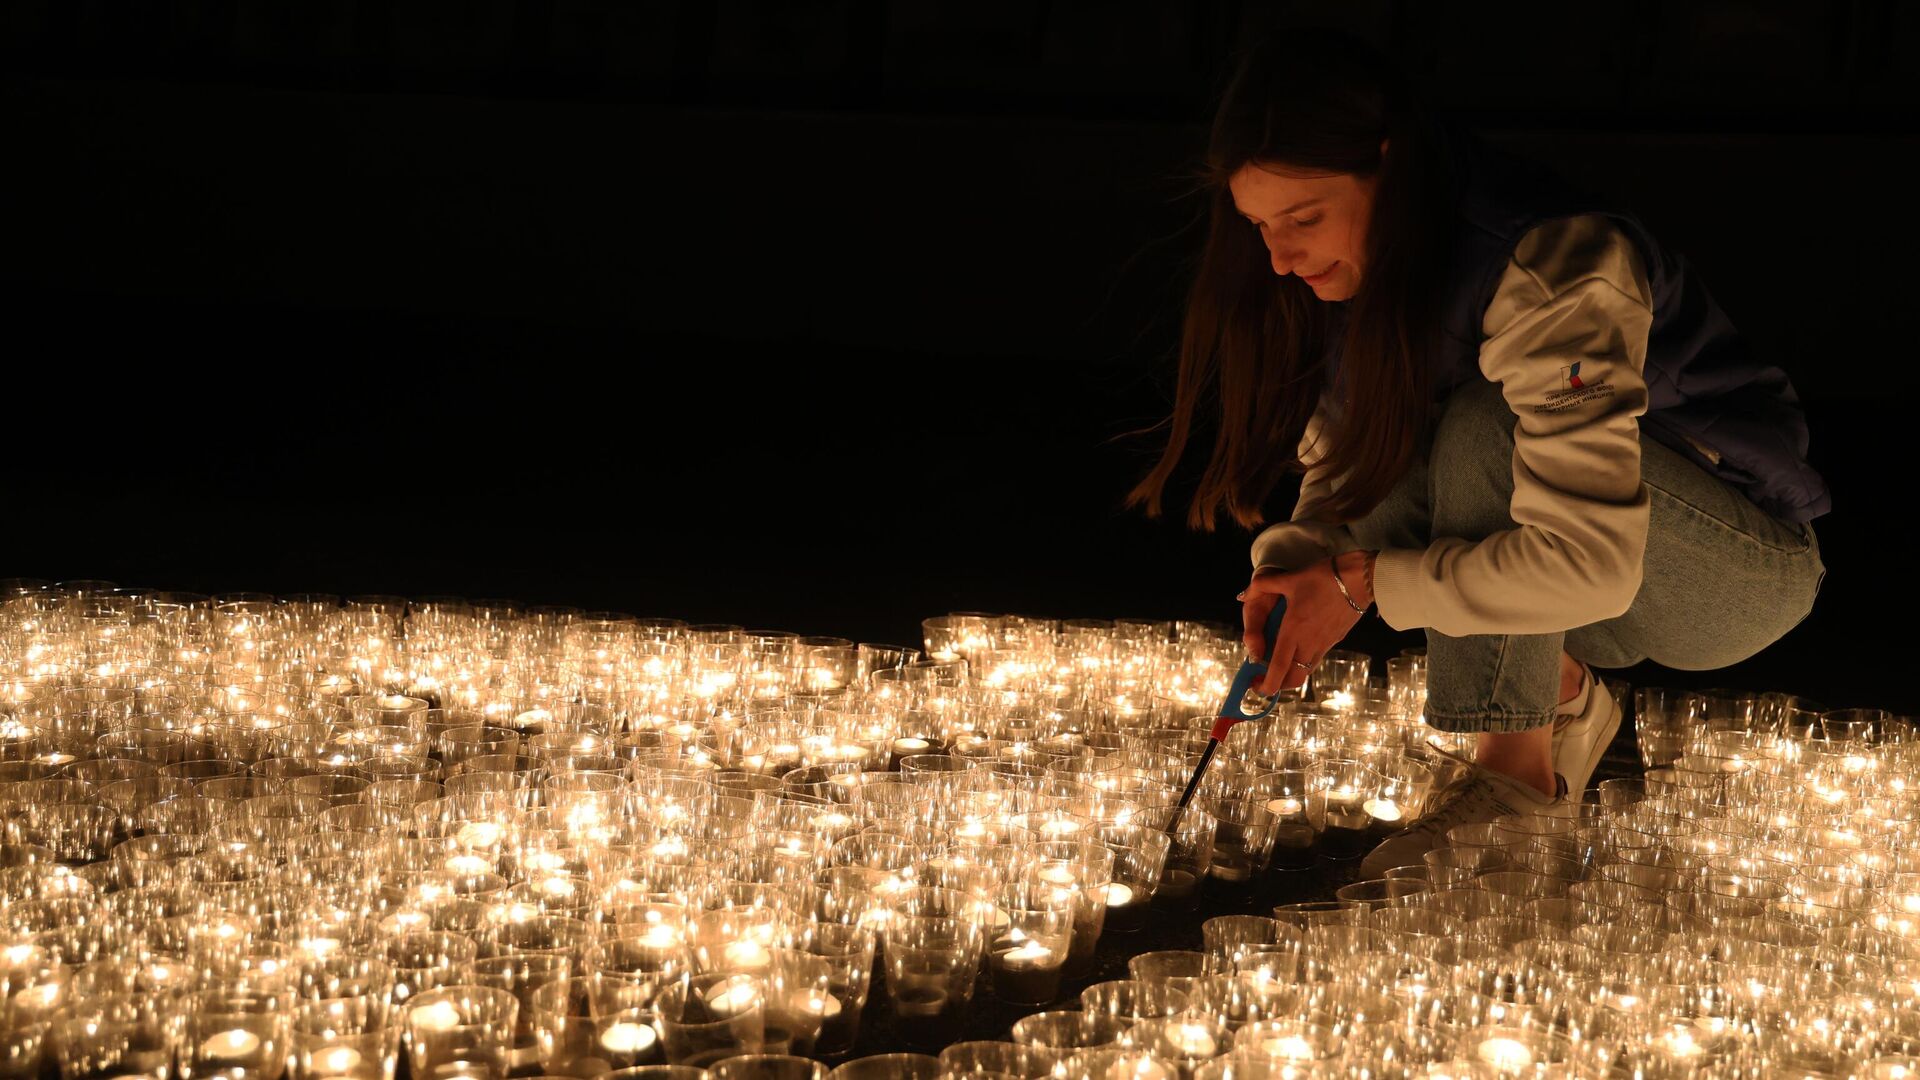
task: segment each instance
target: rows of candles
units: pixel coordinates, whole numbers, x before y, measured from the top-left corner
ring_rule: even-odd
[[[1909,1076],[1920,1057],[1920,750],[1904,720],[1869,710],[1830,710],[1783,695],[1638,690],[1631,701],[1651,766],[1644,778],[1605,781],[1579,805],[1455,828],[1418,864],[1343,886],[1334,899],[1203,921],[1199,950],[1137,954],[1125,979],[1062,991],[1091,968],[1097,942],[1158,917],[1196,921],[1201,896],[1289,870],[1351,861],[1428,806],[1466,771],[1467,745],[1422,724],[1424,658],[1402,654],[1374,681],[1366,655],[1334,652],[1268,722],[1235,727],[1189,808],[1175,808],[1242,649],[1226,624],[953,614],[927,620],[916,648],[596,612],[458,600],[153,593],[93,582],[0,582],[0,1030],[0,1076],[387,1080],[393,1076],[828,1077],[863,1077],[1670,1076]],[[997,1042],[960,1041],[977,994],[1036,1009]],[[848,1059],[868,1008],[883,1008],[914,1053]]]

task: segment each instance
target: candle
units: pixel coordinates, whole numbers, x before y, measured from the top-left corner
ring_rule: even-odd
[[[620,1021],[609,1026],[600,1037],[600,1046],[611,1054],[630,1057],[642,1054],[653,1046],[657,1038],[654,1029],[649,1025],[626,1021]]]
[[[459,1011],[450,1001],[437,1001],[431,1005],[415,1008],[408,1014],[409,1023],[416,1029],[429,1032],[445,1032],[452,1031],[459,1027],[461,1018]]]
[[[215,1035],[205,1040],[200,1047],[200,1058],[212,1060],[237,1060],[249,1058],[260,1050],[261,1042],[258,1036],[244,1029],[233,1029]]]
[[[1534,1064],[1534,1054],[1523,1042],[1507,1037],[1493,1037],[1481,1042],[1476,1052],[1480,1060],[1502,1071],[1517,1071],[1529,1068]]]
[[[806,994],[798,1003],[798,1010],[821,1018],[823,1023],[830,1022],[839,1017],[843,1010],[841,1002],[831,995],[814,991]]]
[[[503,832],[499,825],[489,822],[474,822],[460,826],[455,835],[455,840],[461,847],[472,848],[492,847],[499,843]]]
[[[359,1052],[349,1047],[334,1047],[316,1054],[313,1061],[315,1071],[327,1076],[340,1076],[359,1066],[363,1059]]]
[[[1259,1044],[1260,1051],[1270,1057],[1280,1058],[1291,1061],[1304,1061],[1313,1059],[1315,1055],[1312,1043],[1301,1035],[1291,1034],[1261,1040]]]
[[[756,941],[738,941],[726,945],[723,950],[724,961],[730,968],[755,970],[767,967],[771,959],[770,952]]]
[[[1109,909],[1124,907],[1132,903],[1134,899],[1134,890],[1129,886],[1119,883],[1110,883],[1106,889],[1107,905]]]
[[[679,944],[681,937],[680,931],[675,927],[663,923],[653,922],[640,937],[645,945],[656,948],[666,948]]]
[[[448,857],[445,864],[448,870],[466,876],[470,876],[488,873],[492,868],[492,864],[489,860],[477,855],[468,854]]]
[[[1075,883],[1076,875],[1071,864],[1063,862],[1055,862],[1044,867],[1038,872],[1038,876],[1041,880],[1053,885],[1071,885]]]
[[[1286,817],[1298,815],[1303,811],[1303,803],[1301,799],[1290,797],[1280,797],[1269,800],[1266,805],[1267,809],[1277,817]]]
[[[1374,798],[1365,800],[1362,808],[1376,820],[1383,823],[1397,823],[1403,816],[1402,807],[1392,798]]]
[[[1208,1058],[1215,1055],[1219,1047],[1218,1042],[1208,1027],[1202,1024],[1180,1023],[1170,1027],[1167,1034],[1169,1043],[1188,1058]]]
[[[1148,1058],[1139,1057],[1124,1059],[1116,1063],[1107,1073],[1108,1080],[1172,1080],[1175,1075]]]
[[[1054,951],[1037,942],[1030,940],[1000,954],[1001,961],[1010,968],[1043,966],[1050,962],[1054,956]]]
[[[1055,950],[1015,929],[996,940],[991,953],[990,968],[995,993],[1005,1002],[1027,1005],[1046,1004],[1057,996],[1062,975],[1063,957]]]
[[[925,753],[929,750],[931,745],[928,740],[915,737],[904,737],[894,740],[893,747],[896,756],[906,756]]]
[[[745,1012],[757,1006],[760,1002],[759,988],[751,979],[737,977],[723,980],[708,991],[705,999],[710,1010],[718,1016],[726,1017]]]

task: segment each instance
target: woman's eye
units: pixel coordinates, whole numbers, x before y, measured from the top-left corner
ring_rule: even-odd
[[[1306,227],[1318,224],[1323,219],[1320,214],[1308,219],[1300,219],[1296,221],[1296,225],[1302,227]]]

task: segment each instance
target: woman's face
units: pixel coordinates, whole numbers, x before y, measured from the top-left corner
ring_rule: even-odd
[[[1275,274],[1296,275],[1312,288],[1318,300],[1341,301],[1354,297],[1365,269],[1366,242],[1376,179],[1348,174],[1309,175],[1274,171],[1284,166],[1249,164],[1236,171],[1228,181],[1233,203],[1267,247]]]

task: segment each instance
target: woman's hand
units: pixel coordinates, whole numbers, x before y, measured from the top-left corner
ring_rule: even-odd
[[[1361,617],[1346,600],[1333,576],[1337,568],[1356,602],[1366,607],[1372,603],[1370,565],[1374,553],[1359,551],[1344,554],[1332,562],[1318,561],[1299,571],[1262,570],[1255,573],[1242,598],[1244,642],[1250,656],[1261,658],[1266,655],[1263,626],[1278,596],[1285,596],[1288,604],[1269,671],[1256,688],[1263,695],[1301,686],[1322,657],[1342,641]]]

